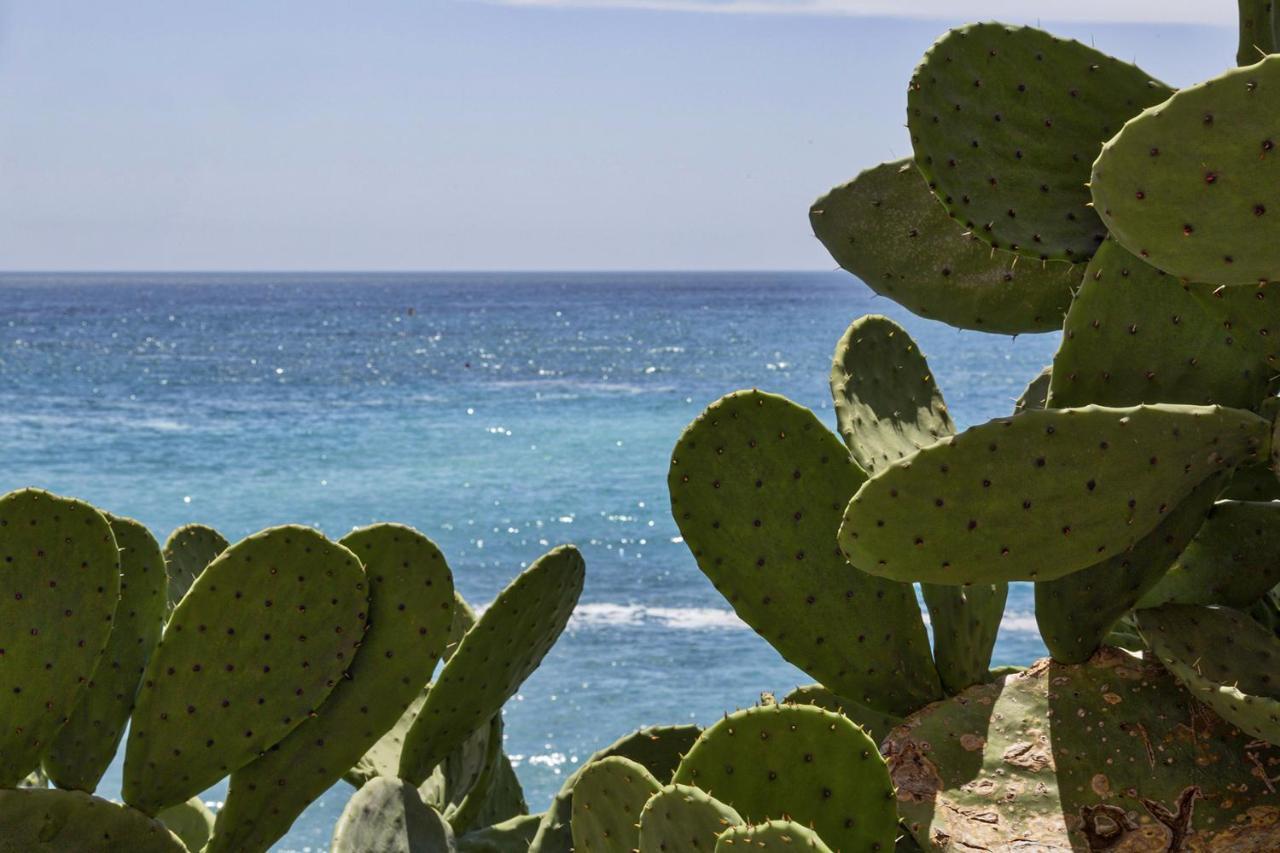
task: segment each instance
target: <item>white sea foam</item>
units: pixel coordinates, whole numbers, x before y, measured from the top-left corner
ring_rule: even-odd
[[[675,630],[740,630],[749,628],[732,610],[725,608],[701,608],[653,607],[636,604],[599,602],[582,604],[576,608],[570,624],[573,629],[585,629],[609,627],[635,627],[655,625]],[[1012,611],[1005,614],[1001,627],[1002,631],[1015,634],[1034,634],[1038,630],[1033,613]],[[921,612],[927,624],[929,618],[927,612]]]

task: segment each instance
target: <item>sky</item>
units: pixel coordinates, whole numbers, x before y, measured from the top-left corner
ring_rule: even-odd
[[[1131,61],[1175,86],[1214,76],[1234,64],[1236,7],[1225,0],[536,0],[222,0],[216,3],[175,3],[170,0],[0,0],[0,270],[470,270],[827,269],[834,265],[808,229],[807,208],[815,196],[876,163],[911,153],[904,122],[906,84],[923,51],[947,28],[975,19],[1037,24]]]

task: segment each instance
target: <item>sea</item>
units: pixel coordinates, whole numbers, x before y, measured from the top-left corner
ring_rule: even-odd
[[[462,595],[480,607],[540,554],[559,543],[575,543],[587,559],[587,583],[571,625],[506,708],[506,745],[532,810],[543,810],[567,774],[595,750],[642,725],[714,721],[724,713],[811,681],[741,623],[696,566],[671,517],[666,481],[670,452],[685,425],[721,394],[752,387],[787,395],[835,427],[827,380],[834,345],[850,321],[868,312],[888,315],[906,327],[926,354],[955,418],[962,427],[1007,414],[1024,386],[1052,358],[1058,335],[1001,336],[963,331],[915,317],[842,272],[650,273],[0,274],[0,491],[36,485],[145,522],[160,540],[188,521],[212,524],[232,540],[288,521],[316,526],[334,539],[356,527],[383,520],[413,525],[442,547]],[[1029,586],[1012,589],[993,662],[1024,665],[1042,654]],[[275,851],[325,851],[351,788],[339,782],[304,813]],[[119,798],[119,759],[99,787],[99,795]],[[216,808],[226,790],[219,785],[203,795]]]

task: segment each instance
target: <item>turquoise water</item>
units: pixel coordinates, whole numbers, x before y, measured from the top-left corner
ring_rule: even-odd
[[[712,720],[731,709],[809,681],[740,623],[696,567],[671,521],[665,483],[669,452],[684,425],[720,394],[746,386],[775,391],[813,408],[834,428],[826,384],[831,351],[848,322],[864,313],[885,313],[905,324],[927,354],[958,423],[966,425],[1007,413],[1023,387],[1052,356],[1056,335],[1011,338],[961,332],[907,314],[842,273],[672,274],[2,275],[0,286],[0,491],[35,484],[145,521],[162,540],[173,527],[193,520],[213,524],[233,539],[283,521],[313,524],[334,537],[378,519],[408,522],[436,540],[450,561],[460,591],[483,605],[521,568],[555,543],[574,542],[585,552],[589,576],[576,619],[542,666],[507,707],[507,744],[533,810],[543,809],[567,771],[598,747],[643,724]],[[1023,664],[1041,653],[1026,586],[1012,591],[995,662]],[[323,851],[350,789],[341,783],[304,813],[278,851]],[[99,793],[119,796],[119,766],[109,772]]]

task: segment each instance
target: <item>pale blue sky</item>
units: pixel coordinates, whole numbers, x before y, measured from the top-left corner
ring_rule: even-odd
[[[1039,9],[1046,27],[1137,62],[1177,86],[1210,76],[1233,64],[1235,4],[1222,0],[1045,0],[923,0],[909,5],[917,20],[856,14],[904,7],[899,0],[424,0],[355,2],[10,0],[0,10],[0,269],[824,269],[833,266],[808,229],[805,210],[814,196],[869,165],[910,152],[903,123],[906,81],[919,56],[945,27],[976,17],[1035,23],[1019,9]]]

